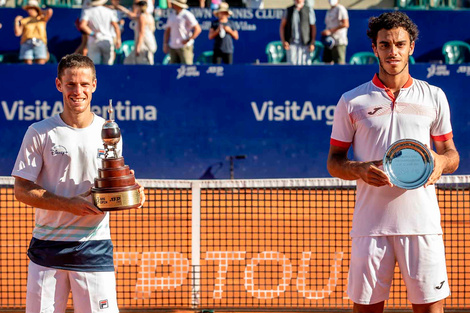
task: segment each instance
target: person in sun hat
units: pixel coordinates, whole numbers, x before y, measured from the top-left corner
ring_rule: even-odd
[[[213,64],[219,64],[223,63],[228,64],[233,64],[233,54],[234,50],[232,38],[238,41],[239,37],[238,31],[234,27],[234,23],[228,18],[233,14],[229,7],[228,3],[222,2],[220,5],[219,9],[214,11],[214,14],[217,18],[217,20],[213,21],[210,28],[208,37],[210,40],[214,40],[213,55]]]
[[[49,57],[47,46],[47,38],[46,25],[52,16],[53,10],[50,8],[43,10],[41,9],[37,0],[29,0],[23,8],[28,14],[29,17],[17,16],[14,21],[14,32],[17,37],[21,36],[19,59],[23,61],[27,64],[33,64],[33,61],[38,64],[42,64],[46,63]]]
[[[170,53],[170,64],[193,64],[194,54],[194,42],[201,32],[201,28],[194,15],[188,10],[187,0],[170,0],[173,9],[168,18],[165,28],[163,48],[164,53]]]
[[[89,8],[83,10],[79,26],[82,32],[88,35],[87,44],[88,56],[93,60],[94,64],[104,64],[111,65],[114,63],[115,55],[115,49],[119,49],[121,46],[121,35],[116,12],[113,10],[104,6],[107,2],[107,0],[91,0]]]

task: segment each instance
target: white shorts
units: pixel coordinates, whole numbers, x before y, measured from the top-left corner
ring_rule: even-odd
[[[446,266],[443,240],[441,235],[411,235],[409,236],[385,236],[352,238],[351,259],[347,292],[348,296],[354,303],[368,305],[388,300],[396,264],[397,262],[407,289],[408,300],[413,304],[422,304],[435,302],[444,299],[450,295]]]
[[[108,313],[115,313],[119,312],[117,304],[115,276],[114,272],[80,272],[63,270],[45,267],[29,262],[26,303],[26,313],[54,313],[65,312],[70,291],[72,291],[74,310],[75,313],[89,313],[93,312]]]

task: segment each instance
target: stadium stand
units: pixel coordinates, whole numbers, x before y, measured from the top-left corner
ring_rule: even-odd
[[[311,54],[311,58],[312,64],[317,64],[322,63],[322,59],[324,47],[323,43],[319,41],[316,41],[315,44],[315,49],[313,53]]]
[[[212,61],[213,51],[204,51],[198,56],[195,63],[198,64],[202,65],[203,64],[212,64]]]
[[[350,64],[362,65],[365,64],[373,64],[378,63],[378,59],[373,52],[363,51],[365,52],[358,52],[353,54],[350,59]]]
[[[463,41],[453,40],[455,41],[449,41],[444,44],[442,48],[442,53],[444,56],[446,64],[455,64],[470,63],[470,44]]]
[[[286,61],[286,54],[281,41],[270,41],[266,46],[266,52],[268,59],[268,63],[276,64],[283,63]]]

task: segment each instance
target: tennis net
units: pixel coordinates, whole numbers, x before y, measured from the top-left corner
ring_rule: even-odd
[[[122,310],[157,309],[170,310],[267,310],[278,311],[335,310],[350,309],[352,305],[346,294],[347,276],[350,257],[350,230],[355,198],[355,183],[334,179],[278,179],[274,180],[237,180],[185,181],[141,180],[145,187],[147,201],[144,208],[110,213],[110,221],[113,241],[119,306]],[[445,176],[437,183],[437,192],[442,214],[448,271],[452,294],[445,302],[446,308],[459,311],[470,311],[470,245],[470,176]],[[26,253],[34,223],[34,209],[14,200],[12,178],[4,177],[0,179],[0,310],[25,307],[25,296],[28,261]],[[395,273],[390,299],[386,303],[387,309],[410,309],[398,268]]]

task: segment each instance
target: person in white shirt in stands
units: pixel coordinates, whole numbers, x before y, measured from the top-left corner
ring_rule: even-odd
[[[79,26],[80,29],[83,33],[88,35],[87,46],[88,52],[88,56],[93,60],[94,64],[102,64],[113,65],[115,58],[115,49],[119,49],[121,46],[121,35],[116,12],[113,10],[104,6],[107,0],[92,0],[89,8],[83,10]]]
[[[407,295],[415,313],[443,313],[443,300],[450,295],[440,220],[440,212],[434,185],[443,173],[453,173],[459,166],[459,155],[453,141],[449,104],[442,90],[423,81],[412,78],[409,73],[409,58],[413,53],[418,35],[418,28],[407,15],[395,10],[370,19],[367,34],[371,40],[373,50],[379,61],[379,71],[371,81],[343,94],[337,105],[334,116],[327,166],[330,174],[341,179],[357,181],[357,193],[351,231],[352,245],[347,294],[354,303],[353,312],[384,312],[384,301],[388,299],[396,265],[398,264],[407,289]],[[383,168],[382,159],[389,146],[401,139],[413,139],[435,149],[431,150],[434,166],[432,173],[423,186],[408,190],[394,186]],[[352,146],[355,160],[348,159],[348,149]]]
[[[327,63],[344,64],[346,63],[346,49],[348,42],[347,34],[349,26],[348,10],[336,0],[328,0],[331,7],[326,13],[325,20],[326,29],[322,31],[321,36],[333,36],[335,44],[331,49],[325,48],[323,54],[323,62]]]
[[[170,53],[170,64],[185,64],[192,65],[194,58],[194,42],[201,32],[201,27],[192,13],[186,9],[188,9],[187,0],[171,0],[171,3],[174,10],[170,13],[165,28],[163,48],[164,53]]]

